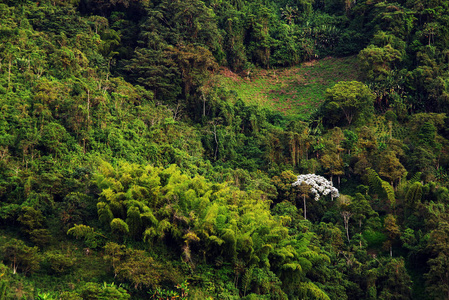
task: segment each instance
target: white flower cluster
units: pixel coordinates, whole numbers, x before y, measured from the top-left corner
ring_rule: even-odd
[[[296,181],[291,185],[295,186],[299,186],[303,182],[306,184],[311,186],[310,192],[315,195],[315,201],[318,201],[320,197],[330,194],[332,199],[339,197],[339,192],[337,188],[333,187],[333,183],[328,180],[322,176],[317,175],[313,174],[303,174],[298,176]]]

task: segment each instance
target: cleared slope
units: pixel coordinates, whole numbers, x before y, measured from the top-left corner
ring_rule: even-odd
[[[326,89],[331,87],[336,83],[343,80],[360,80],[361,74],[355,56],[343,58],[328,58],[306,62],[294,67],[274,70],[259,70],[253,73],[248,77],[244,78],[237,76],[228,70],[224,70],[221,75],[220,84],[228,89],[236,91],[239,97],[248,104],[257,105],[261,107],[281,112],[286,115],[304,118],[308,118],[323,101]]]

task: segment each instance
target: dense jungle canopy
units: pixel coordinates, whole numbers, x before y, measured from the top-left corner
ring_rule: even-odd
[[[449,118],[449,1],[440,0],[251,0],[0,0],[0,299],[256,299],[449,299]]]

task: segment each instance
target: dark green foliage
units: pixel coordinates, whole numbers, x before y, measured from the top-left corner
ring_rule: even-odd
[[[6,298],[7,287],[7,283],[6,282],[2,280],[1,282],[0,280],[0,298],[1,300],[5,300]],[[3,274],[2,275],[3,277]]]
[[[449,146],[446,115],[449,111],[448,83],[449,7],[445,1],[342,1],[338,0],[264,1],[74,0],[10,1],[0,1],[0,246],[0,299],[136,299],[176,297],[184,299],[446,299],[449,290],[448,265]],[[337,202],[307,202],[307,218],[301,209],[311,186],[296,194],[291,184],[295,174],[322,174],[337,183],[342,195]]]
[[[49,266],[49,267],[53,272],[59,276],[70,271],[70,270],[76,262],[70,257],[61,253],[53,252],[46,252],[45,257],[45,261]]]
[[[2,257],[4,261],[10,263],[14,274],[19,271],[25,275],[31,274],[35,272],[40,268],[39,264],[41,260],[41,257],[39,253],[39,249],[35,246],[36,247],[29,247],[21,240],[12,239],[1,246],[2,253]]]
[[[87,283],[82,289],[80,296],[84,299],[96,300],[105,299],[112,299],[123,300],[130,299],[130,295],[126,291],[126,290],[120,287],[117,287],[113,284],[110,285],[105,283],[102,285],[91,283]]]

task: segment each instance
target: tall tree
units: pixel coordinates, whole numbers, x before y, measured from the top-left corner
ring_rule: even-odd
[[[296,181],[291,185],[300,187],[301,196],[303,197],[304,207],[304,217],[306,220],[306,198],[308,193],[314,194],[314,200],[317,201],[323,196],[330,194],[332,199],[338,197],[339,197],[339,193],[337,189],[333,187],[332,183],[323,177],[318,175],[312,174],[305,174],[297,176]]]
[[[374,109],[373,105],[374,101],[374,95],[366,85],[360,82],[354,81],[342,81],[326,91],[326,99],[327,103],[335,103],[337,108],[342,111],[349,125],[355,120],[363,118],[370,118],[373,113]]]

